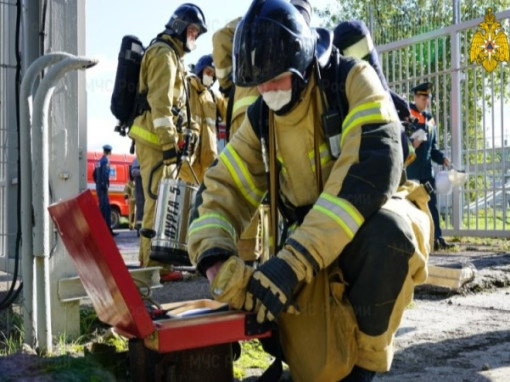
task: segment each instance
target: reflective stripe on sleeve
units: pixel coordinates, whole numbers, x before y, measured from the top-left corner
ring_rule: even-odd
[[[172,117],[168,116],[164,116],[166,117],[161,117],[153,120],[153,124],[154,128],[164,127],[169,126],[173,126],[173,121]]]
[[[350,129],[357,125],[360,125],[374,123],[385,123],[394,119],[391,115],[390,108],[385,108],[389,111],[383,111],[383,105],[386,106],[386,103],[378,102],[370,102],[359,105],[349,112],[343,123],[342,130],[341,147],[345,137]]]
[[[155,144],[159,144],[159,139],[156,134],[151,132],[148,130],[137,125],[133,125],[130,129],[129,133],[131,137],[137,137],[147,142],[149,142]]]
[[[264,192],[256,188],[255,184],[245,165],[231,145],[227,145],[218,158],[224,163],[238,188],[247,201],[255,207],[259,205],[264,195]]]
[[[228,76],[232,71],[232,66],[231,66],[224,68],[220,68],[216,67],[215,70],[215,74],[218,79],[222,79],[228,77]]]
[[[343,229],[348,237],[352,238],[364,222],[364,218],[353,205],[346,200],[324,193],[322,193],[313,207],[313,209],[329,217]]]
[[[219,214],[215,213],[209,213],[202,216],[194,220],[190,225],[189,230],[188,237],[190,237],[194,234],[204,229],[208,229],[215,228],[223,230],[229,234],[233,241],[237,241],[236,233],[235,229],[230,223],[227,218]]]
[[[206,118],[206,123],[207,125],[215,127],[216,125],[216,120],[212,118]]]
[[[342,55],[347,56],[355,57],[361,59],[368,55],[374,48],[372,40],[370,36],[366,36],[359,41],[343,50]]]
[[[250,105],[256,101],[258,97],[259,96],[249,96],[238,99],[234,102],[233,109],[232,113],[235,113],[238,109],[242,107],[246,107]]]

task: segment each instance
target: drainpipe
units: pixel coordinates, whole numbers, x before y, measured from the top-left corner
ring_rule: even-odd
[[[47,67],[71,55],[63,52],[54,52],[38,58],[29,66],[22,79],[20,94],[20,161],[21,215],[22,249],[23,310],[24,318],[24,343],[33,346],[34,344],[34,328],[35,324],[33,312],[35,311],[33,296],[34,292],[33,273],[32,207],[32,182],[31,157],[31,124],[33,92],[34,85],[41,71]]]
[[[69,57],[60,61],[48,70],[47,74],[38,87],[34,102],[33,129],[32,134],[33,142],[32,165],[33,183],[32,194],[34,206],[34,248],[37,298],[37,335],[39,347],[43,353],[52,353],[52,348],[51,309],[50,302],[49,277],[50,236],[50,219],[47,210],[50,201],[49,192],[49,145],[48,134],[49,128],[48,117],[51,98],[57,82],[69,71],[89,68],[97,64],[96,60],[80,57]]]

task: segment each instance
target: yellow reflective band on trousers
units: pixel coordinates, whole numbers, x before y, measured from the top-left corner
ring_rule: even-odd
[[[286,174],[288,172],[287,167],[286,167],[284,162],[283,159],[280,154],[277,154],[277,160],[279,163],[280,167],[280,171],[282,174]]]
[[[259,96],[248,96],[239,99],[235,101],[233,106],[232,113],[235,114],[235,113],[238,109],[242,107],[246,107],[250,105],[256,101],[258,97]]]
[[[386,106],[386,103],[378,102],[371,102],[359,105],[349,112],[345,119],[343,123],[342,130],[342,136],[340,144],[343,145],[344,138],[347,134],[349,130],[355,126],[360,125],[374,123],[385,123],[391,121],[391,116],[387,112],[383,112],[383,107]]]
[[[130,129],[130,136],[133,138],[137,137],[147,142],[149,142],[157,145],[159,144],[159,140],[156,134],[151,132],[148,130],[137,125],[133,125]]]
[[[206,214],[198,218],[193,221],[189,228],[188,237],[190,237],[194,234],[204,229],[208,229],[215,228],[221,229],[227,232],[231,237],[233,241],[236,241],[236,232],[234,228],[227,219],[227,218],[219,214],[213,213],[209,213],[211,214]]]
[[[363,216],[359,213],[355,207],[346,200],[324,193],[322,193],[312,208],[329,217],[341,227],[346,233],[349,238],[353,238],[361,225],[363,224],[364,220]]]
[[[227,145],[219,156],[219,158],[227,168],[239,190],[249,203],[256,207],[260,204],[264,196],[264,192],[256,188],[254,181],[246,167],[231,145]]]
[[[326,143],[322,143],[319,147],[320,151],[320,156],[321,160],[320,161],[322,166],[327,163],[331,160],[329,149]],[[313,172],[316,172],[315,165],[314,150],[313,150],[308,153]]]

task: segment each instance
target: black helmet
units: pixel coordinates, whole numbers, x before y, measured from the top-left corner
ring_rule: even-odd
[[[312,14],[313,12],[312,7],[308,0],[290,0],[291,4],[295,6],[300,12],[303,16],[308,25],[310,25]]]
[[[237,86],[254,86],[267,81],[285,72],[291,72],[303,80],[306,70],[312,62],[314,57],[315,37],[299,11],[287,1],[281,0],[254,0],[248,11],[238,25],[234,38],[233,58],[234,74],[234,81]]]
[[[199,35],[207,32],[207,28],[206,24],[205,17],[201,9],[197,6],[190,3],[186,3],[179,6],[174,12],[165,26],[168,32],[173,35],[180,36],[185,32],[189,24],[194,24],[198,26],[200,30]]]
[[[197,62],[194,68],[193,73],[200,77],[203,71],[206,67],[214,67],[213,59],[211,54],[209,54],[201,57],[200,58]]]

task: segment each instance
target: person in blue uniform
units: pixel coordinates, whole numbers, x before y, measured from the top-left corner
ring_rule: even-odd
[[[110,164],[109,156],[110,156],[113,148],[107,144],[103,146],[103,155],[99,161],[95,163],[94,180],[96,184],[96,191],[99,203],[99,207],[102,215],[110,231],[113,236],[118,235],[111,228],[111,210],[108,193],[109,186]]]
[[[450,163],[449,159],[439,150],[437,140],[437,128],[433,117],[429,109],[429,105],[432,91],[432,83],[426,82],[416,86],[411,89],[414,95],[414,102],[410,103],[410,107],[411,115],[416,119],[414,124],[416,131],[411,135],[411,139],[416,155],[416,159],[407,168],[407,177],[418,181],[423,184],[429,182],[435,191],[435,180],[432,162],[448,167]],[[428,204],[434,223],[434,249],[440,249],[451,248],[453,245],[445,241],[442,235],[439,218],[436,193],[434,192],[430,194],[430,199]]]

